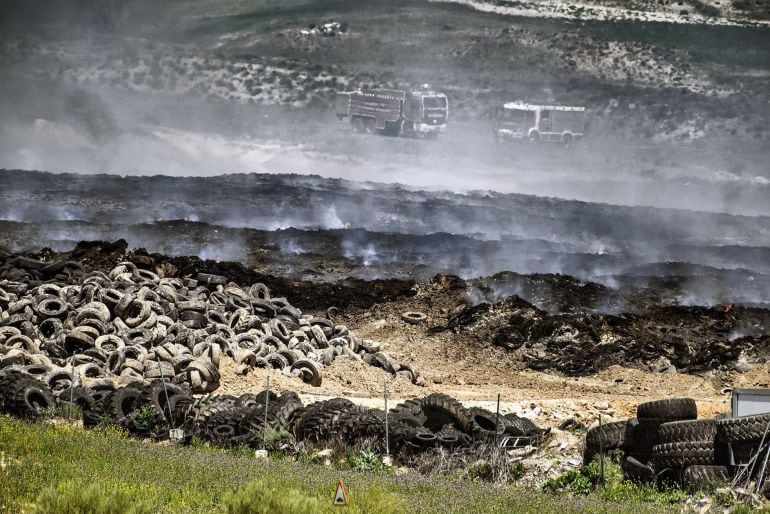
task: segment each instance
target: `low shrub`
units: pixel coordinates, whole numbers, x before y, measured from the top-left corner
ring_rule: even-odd
[[[319,500],[304,494],[296,489],[281,489],[275,486],[268,485],[261,481],[254,481],[246,485],[237,491],[226,496],[224,500],[225,507],[228,514],[270,514],[274,513],[295,514],[315,514],[321,510],[322,506]]]
[[[71,481],[65,481],[58,484],[54,487],[47,487],[40,492],[32,512],[36,514],[114,514],[118,513],[133,514],[150,514],[152,510],[128,493],[109,489],[102,484],[90,484],[84,485]]]
[[[285,446],[290,445],[294,442],[294,436],[289,431],[284,428],[271,428],[266,429],[264,433],[264,441],[266,449],[276,451],[285,449]]]
[[[363,449],[349,456],[347,460],[350,468],[355,471],[382,471],[385,467],[378,454],[368,449]]]
[[[255,481],[228,495],[224,499],[224,505],[228,514],[270,514],[274,513],[289,514],[303,514],[332,513],[337,512],[331,502],[332,497],[320,499],[296,489],[290,489],[269,485],[262,481]],[[349,514],[396,514],[405,512],[405,506],[399,498],[378,487],[374,487],[359,490],[351,489],[348,493],[349,504],[344,511]]]

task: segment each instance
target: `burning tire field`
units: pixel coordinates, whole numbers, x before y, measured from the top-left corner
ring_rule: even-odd
[[[705,386],[699,400],[709,413],[724,409],[720,390],[741,380],[761,383],[770,346],[766,253],[767,226],[758,218],[664,210],[632,208],[512,195],[480,194],[463,195],[298,176],[246,175],[191,179],[80,176],[4,171],[2,236],[8,243],[0,255],[0,335],[4,411],[31,418],[46,410],[76,407],[86,427],[113,422],[142,437],[165,439],[172,427],[217,446],[261,446],[266,429],[283,437],[275,443],[288,451],[303,444],[388,446],[401,463],[415,462],[423,452],[448,451],[462,455],[488,447],[490,438],[509,436],[543,446],[544,456],[565,445],[566,428],[630,413],[640,398]],[[390,434],[384,438],[385,414],[377,395],[387,380],[396,399],[409,399],[388,413]],[[54,194],[57,200],[33,211],[22,200]],[[505,396],[500,420],[491,411],[494,391]],[[560,461],[572,461],[581,447],[572,441]],[[279,392],[262,390],[269,376]],[[196,204],[183,204],[180,195],[197,197]],[[609,407],[596,408],[596,398],[607,398]],[[555,379],[563,390],[541,387]],[[644,242],[657,241],[654,253]],[[663,388],[645,386],[659,380]]]

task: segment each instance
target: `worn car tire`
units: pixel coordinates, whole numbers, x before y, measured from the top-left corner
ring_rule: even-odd
[[[763,414],[748,416],[725,418],[716,421],[717,429],[717,439],[722,442],[727,443],[737,442],[760,441],[767,430],[770,439],[770,430],[768,430],[768,424],[770,424],[770,414]]]
[[[401,317],[403,321],[409,324],[418,324],[422,323],[427,320],[427,315],[421,312],[413,311],[410,311],[402,313]]]
[[[584,455],[584,463],[587,464],[593,460],[593,458],[601,452],[608,452],[622,448],[624,445],[628,421],[622,421],[607,423],[590,428],[586,435]]]
[[[678,470],[691,465],[714,465],[714,440],[708,441],[689,441],[659,444],[653,447],[653,455],[654,469],[658,472],[668,469]]]
[[[716,420],[710,419],[703,419],[701,420],[689,420],[669,422],[660,425],[658,433],[659,444],[689,441],[696,441],[715,440],[717,428]]]
[[[692,420],[697,418],[697,407],[694,399],[688,398],[667,398],[663,399],[639,404],[637,408],[637,417],[640,421],[649,420],[659,420],[661,423],[669,421],[686,420]]]
[[[322,382],[322,376],[321,367],[318,363],[308,359],[299,359],[291,365],[290,371],[301,371],[300,376],[303,381],[315,387],[319,387]]]
[[[733,477],[726,466],[703,465],[690,465],[684,471],[682,477],[683,486],[692,493],[699,491],[709,491],[729,483]]]

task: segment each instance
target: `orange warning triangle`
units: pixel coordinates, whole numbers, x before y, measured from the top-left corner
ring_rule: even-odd
[[[333,506],[344,506],[348,505],[348,498],[343,485],[343,481],[339,479],[337,486],[336,491],[333,502]]]

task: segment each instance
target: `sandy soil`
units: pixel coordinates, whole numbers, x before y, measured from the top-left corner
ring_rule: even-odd
[[[489,345],[477,347],[447,333],[428,335],[424,325],[413,325],[401,321],[401,313],[423,306],[411,301],[400,301],[380,305],[344,320],[350,329],[364,338],[380,341],[386,352],[396,360],[412,365],[426,381],[422,386],[414,385],[409,380],[343,357],[324,369],[323,384],[318,388],[310,387],[295,378],[264,370],[255,370],[245,377],[235,375],[235,364],[225,359],[222,365],[222,393],[239,393],[264,389],[269,375],[272,390],[299,390],[307,402],[342,395],[364,405],[383,408],[383,386],[386,382],[390,402],[423,396],[433,392],[445,392],[460,399],[469,406],[476,405],[494,409],[499,393],[502,413],[514,412],[530,417],[544,426],[556,427],[570,417],[589,426],[600,417],[616,419],[634,417],[636,404],[665,397],[686,396],[697,399],[700,416],[709,417],[729,411],[729,387],[756,387],[770,383],[770,375],[764,365],[745,373],[707,373],[702,376],[675,373],[665,374],[614,366],[587,377],[566,377],[559,374],[522,370],[509,351]]]

